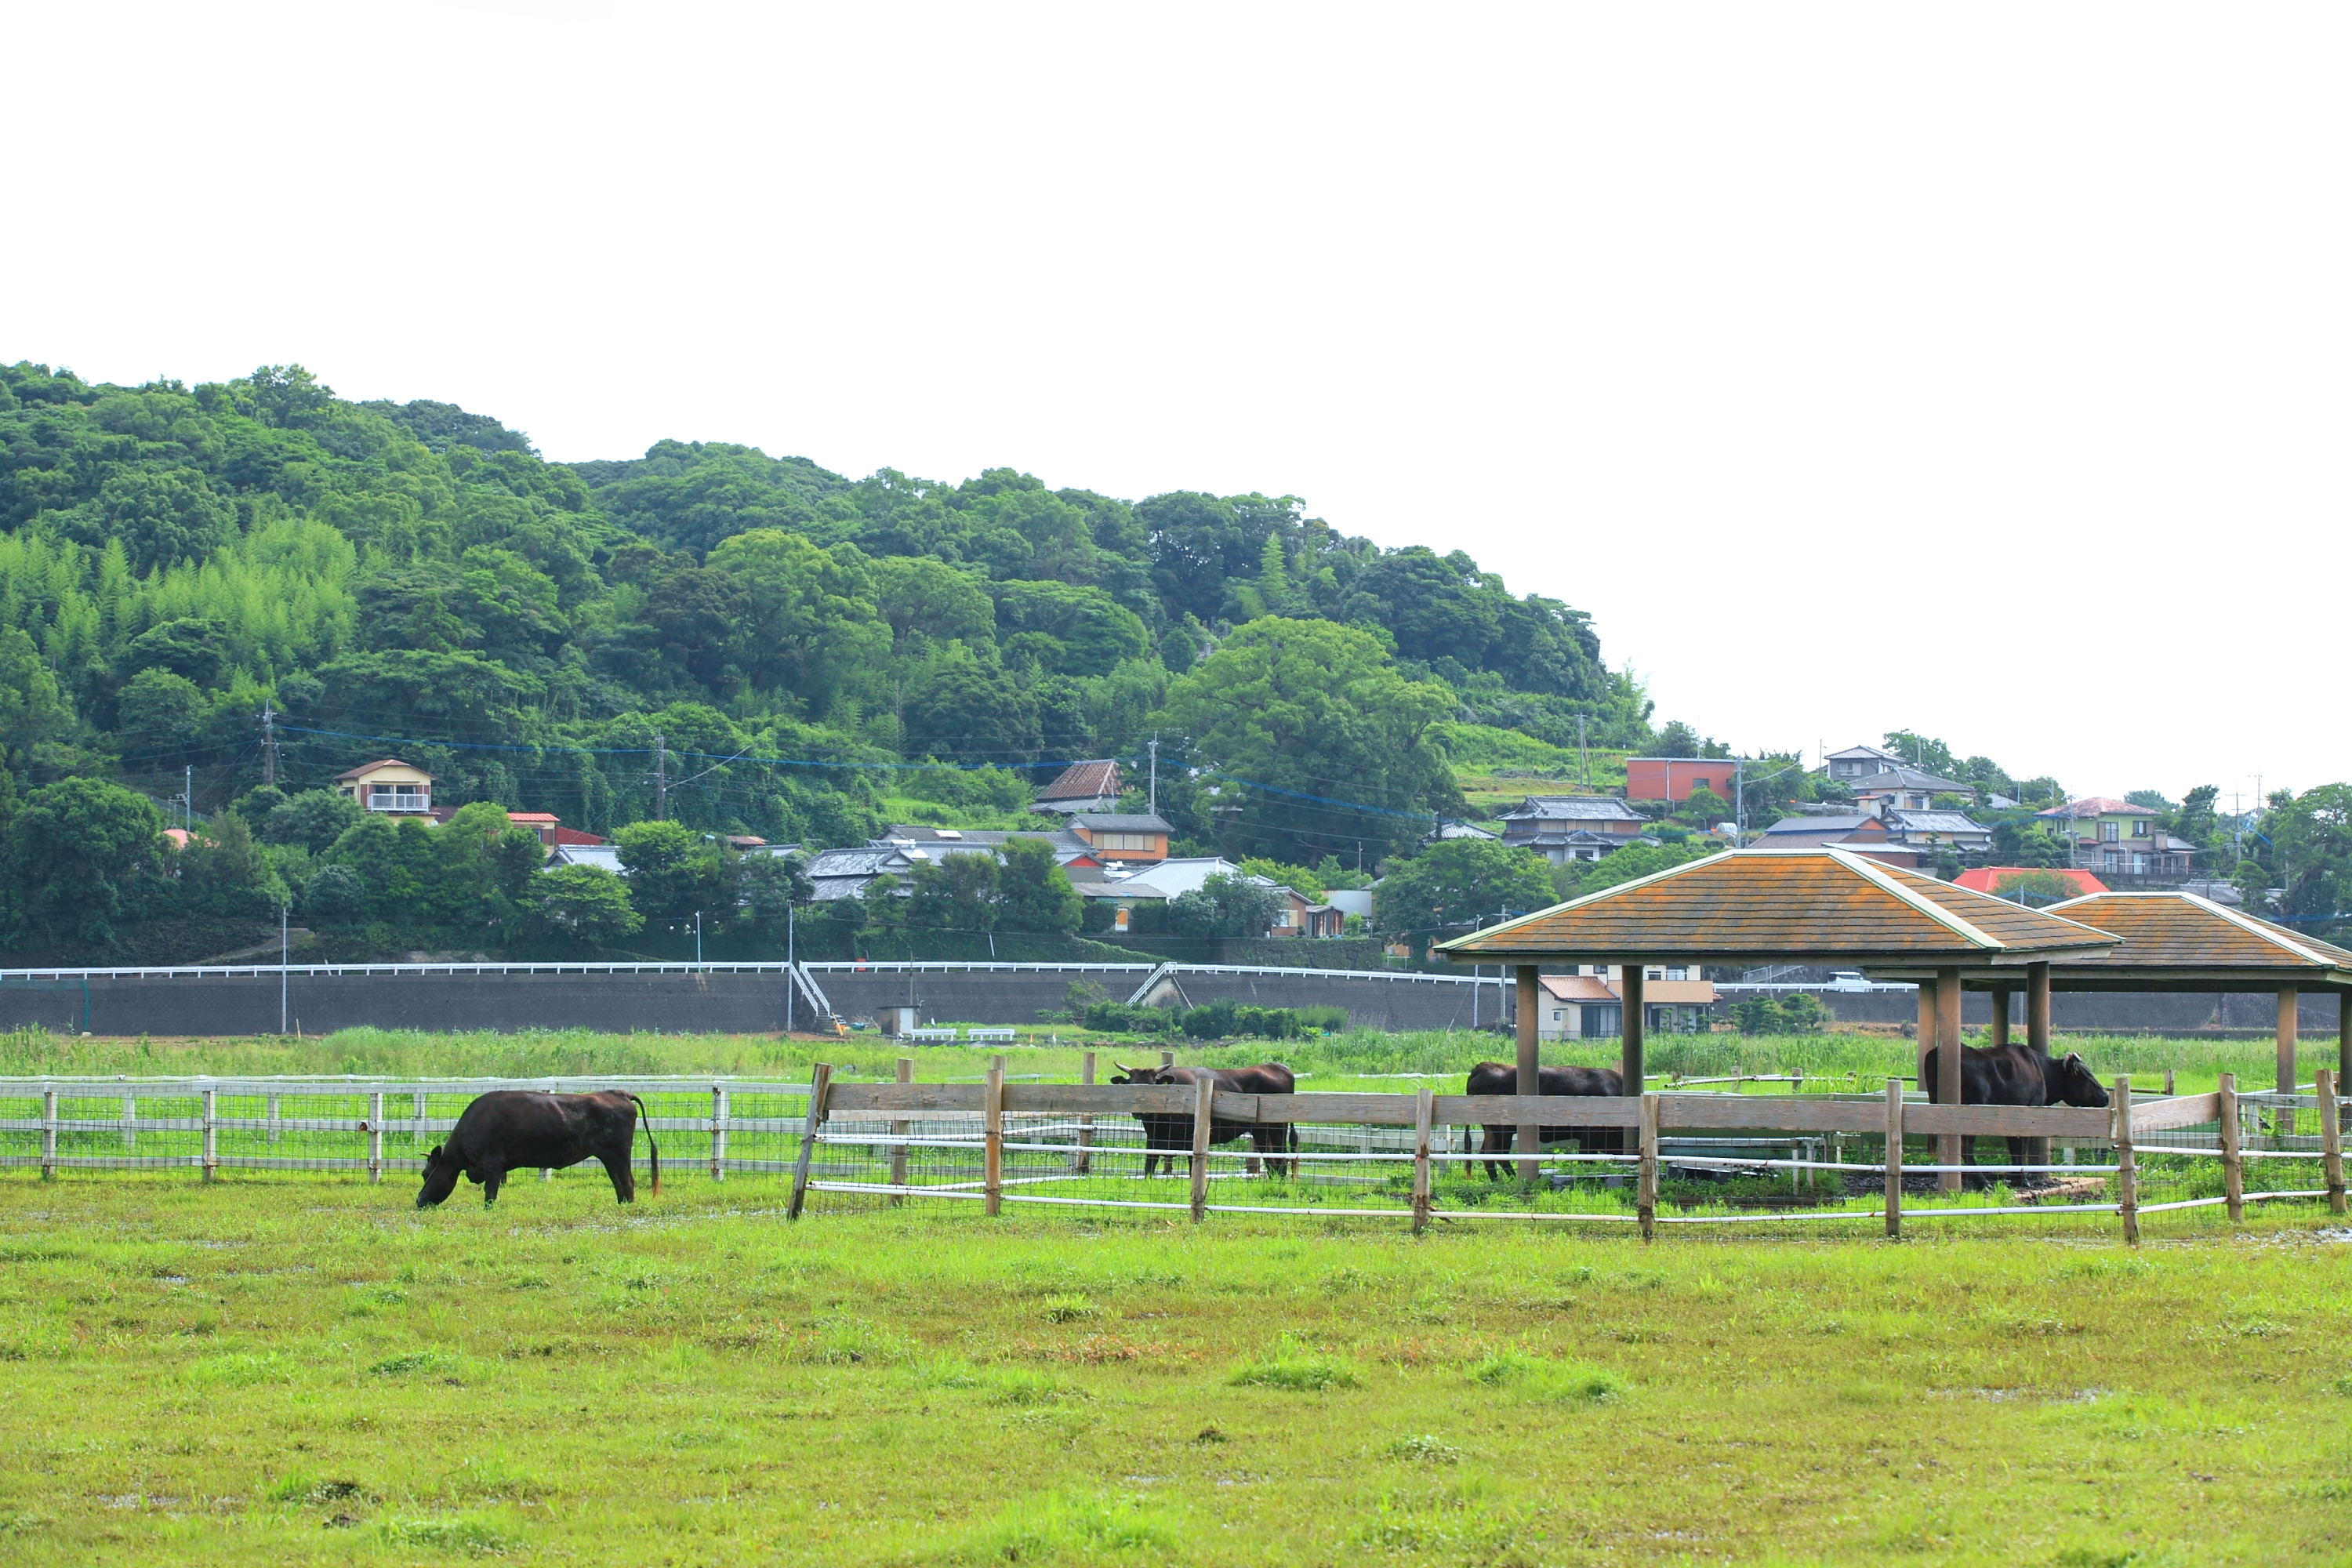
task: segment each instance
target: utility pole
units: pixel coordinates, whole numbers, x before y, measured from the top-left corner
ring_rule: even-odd
[[[702,942],[703,911],[698,910],[695,914],[696,949],[697,955],[696,962],[698,970],[702,965]]]
[[[1149,743],[1150,764],[1149,802],[1150,814],[1156,816],[1156,791],[1158,736],[1156,731]]]
[[[1744,757],[1735,761],[1735,848],[1744,847]]]
[[[279,1033],[281,1037],[289,1032],[289,1014],[288,967],[289,960],[289,934],[288,907],[281,902],[281,942],[280,958],[281,1022]]]
[[[788,899],[787,909],[788,933],[787,938],[787,963],[788,970],[786,977],[787,1007],[786,1036],[792,1032],[793,1020],[793,994],[797,986],[796,965],[794,947],[796,904]]]
[[[270,699],[266,697],[262,721],[264,731],[264,784],[273,785],[277,783],[277,744],[274,733],[274,708]]]
[[[666,746],[661,732],[656,731],[654,737],[656,760],[656,769],[655,780],[656,795],[656,820],[666,820],[667,786],[666,771]]]
[[[184,830],[193,832],[193,768],[191,764],[184,767],[183,801],[184,812]]]
[[[1587,740],[1587,715],[1580,712],[1578,716],[1579,736],[1579,781],[1580,789],[1590,789]]]

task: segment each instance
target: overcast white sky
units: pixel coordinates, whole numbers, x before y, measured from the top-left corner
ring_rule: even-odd
[[[660,437],[745,441],[856,475],[884,465],[949,480],[999,464],[1132,498],[1171,488],[1293,492],[1345,531],[1470,551],[1511,583],[1590,609],[1612,662],[1633,662],[1673,716],[1746,747],[1832,746],[1910,725],[2086,793],[2311,784],[2352,775],[2339,703],[2347,506],[2348,13],[2339,7],[1740,5],[1722,6],[753,6],[0,7],[12,59],[7,242],[0,247],[0,352],[110,380],[213,379],[299,360],[349,396],[448,399],[527,429],[551,458],[634,456]]]

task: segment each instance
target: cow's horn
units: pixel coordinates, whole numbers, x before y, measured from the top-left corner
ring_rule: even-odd
[[[1129,1067],[1126,1064],[1114,1058],[1113,1064],[1119,1073],[1132,1077],[1137,1069]]]

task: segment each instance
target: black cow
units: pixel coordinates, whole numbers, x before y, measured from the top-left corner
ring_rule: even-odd
[[[1564,1066],[1538,1068],[1539,1093],[1546,1096],[1620,1097],[1622,1091],[1622,1076],[1618,1070]],[[1575,1140],[1581,1152],[1622,1152],[1625,1130],[1617,1128],[1544,1126],[1539,1131],[1540,1141],[1549,1142]],[[1468,1073],[1466,1094],[1473,1096],[1511,1096],[1519,1093],[1517,1068],[1491,1061],[1475,1065]],[[1490,1155],[1509,1152],[1515,1147],[1516,1126],[1487,1123],[1480,1152]],[[1484,1164],[1490,1180],[1501,1179],[1507,1173],[1504,1163],[1489,1158]]]
[[[1295,1076],[1285,1065],[1271,1063],[1233,1070],[1188,1068],[1132,1068],[1115,1063],[1118,1070],[1110,1082],[1124,1085],[1194,1085],[1207,1079],[1220,1090],[1245,1094],[1290,1094],[1295,1092]],[[1242,1122],[1212,1119],[1209,1142],[1214,1146],[1249,1136],[1255,1151],[1245,1168],[1252,1176],[1261,1173],[1260,1156],[1267,1156],[1266,1170],[1296,1175],[1298,1161],[1283,1157],[1297,1151],[1297,1132],[1288,1122]],[[1181,1153],[1190,1166],[1194,1117],[1187,1113],[1138,1112],[1147,1140],[1143,1175],[1153,1175],[1156,1163],[1164,1160],[1171,1175],[1175,1158]]]
[[[593,1157],[606,1168],[619,1203],[634,1202],[635,1184],[630,1161],[642,1100],[622,1090],[576,1095],[501,1089],[478,1096],[464,1110],[446,1145],[436,1145],[426,1158],[423,1185],[415,1203],[419,1208],[437,1205],[450,1195],[461,1175],[484,1186],[486,1207],[493,1203],[508,1173],[516,1170],[564,1168]],[[660,1194],[658,1152],[648,1121],[647,1138],[652,1155],[651,1191]]]
[[[2012,1045],[1987,1047],[1961,1047],[1961,1103],[2038,1107],[2062,1104],[2083,1108],[2108,1108],[2110,1095],[2076,1053],[2059,1059],[2029,1045]],[[1940,1104],[1940,1045],[1927,1051],[1922,1070],[1930,1101]],[[2029,1163],[2031,1140],[2021,1137],[2008,1138],[2011,1164]],[[1962,1139],[1963,1164],[1976,1164],[1974,1135]],[[1988,1184],[1983,1177],[1969,1176],[1964,1184],[1979,1188]]]

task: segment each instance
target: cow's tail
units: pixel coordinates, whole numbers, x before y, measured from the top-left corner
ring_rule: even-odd
[[[637,1106],[640,1123],[646,1131],[650,1154],[650,1191],[655,1197],[660,1194],[660,1172],[658,1148],[654,1136],[649,1111],[641,1099],[634,1093],[627,1093],[626,1097]]]

